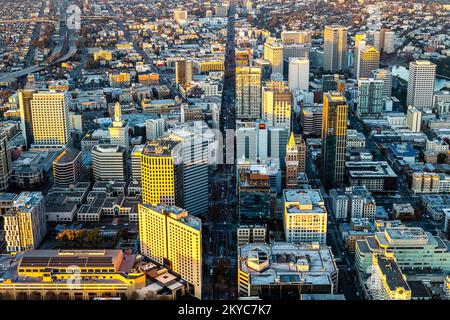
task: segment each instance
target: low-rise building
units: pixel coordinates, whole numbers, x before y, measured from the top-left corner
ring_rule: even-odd
[[[338,285],[338,270],[330,247],[317,244],[303,244],[299,245],[284,242],[271,244],[251,243],[238,247],[238,289],[239,297],[255,298],[276,300],[289,299],[299,299],[299,295],[303,293],[318,294],[328,294],[337,293]]]

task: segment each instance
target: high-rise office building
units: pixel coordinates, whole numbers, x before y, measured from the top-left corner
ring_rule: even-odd
[[[264,45],[264,59],[270,62],[272,67],[272,74],[278,73],[282,75],[283,73],[283,46],[281,42],[275,39],[271,38],[267,39]]]
[[[270,159],[278,159],[282,169],[285,167],[285,154],[289,136],[288,133],[290,128],[278,128],[268,126],[266,122],[262,121],[254,123],[246,123],[238,122],[236,132],[236,159],[240,159],[242,158],[254,161],[266,161]]]
[[[357,80],[364,78],[368,78],[372,75],[372,71],[379,68],[380,53],[377,49],[370,45],[365,45],[359,49],[359,56],[358,67]]]
[[[358,69],[360,60],[359,57],[360,49],[366,45],[367,37],[368,36],[364,33],[359,33],[355,35],[354,54],[354,67],[353,72],[356,77],[358,74]]]
[[[345,97],[340,92],[329,92],[324,94],[323,103],[322,132],[321,170],[322,182],[326,190],[342,186],[344,182],[345,164],[346,137],[347,131],[348,107]]]
[[[46,219],[44,203],[44,197],[41,192],[22,192],[14,201],[12,207],[8,210],[4,216],[4,226],[6,246],[6,250],[9,252],[13,252],[31,250],[37,248],[46,235],[47,231]]]
[[[373,114],[381,114],[383,107],[383,96],[384,82],[381,80],[375,80],[372,78],[361,78],[358,83],[358,115]]]
[[[392,85],[393,77],[392,72],[386,69],[377,69],[372,71],[372,77],[376,80],[382,80],[383,82],[383,97],[390,97],[392,94]]]
[[[110,140],[111,144],[120,146],[124,148],[126,153],[129,146],[129,135],[127,122],[123,120],[121,107],[120,103],[117,102],[114,107],[114,114],[112,124],[109,128]]]
[[[288,82],[290,90],[303,90],[307,91],[309,88],[309,76],[310,62],[308,58],[289,58],[289,65]]]
[[[141,153],[141,172],[142,194],[142,200],[144,204],[150,204],[181,205],[183,200],[182,169],[181,146],[179,142],[167,139],[159,139],[161,140],[150,141],[146,143]]]
[[[142,254],[158,262],[168,266],[194,287],[194,293],[197,298],[201,299],[202,295],[202,239],[201,220],[195,217],[190,216],[187,211],[179,207],[163,205],[153,205],[145,204],[139,206],[139,226],[140,250]]]
[[[263,86],[262,90],[262,94],[263,116],[269,126],[275,127],[290,128],[291,124],[292,102],[292,94],[287,85],[284,81],[270,81]]]
[[[183,84],[188,84],[192,82],[193,66],[193,64],[191,60],[187,60],[182,58],[175,62],[175,78],[176,84],[185,85]]]
[[[385,52],[387,54],[391,54],[395,52],[395,41],[396,37],[395,32],[391,31],[386,31],[384,37],[384,41],[383,52]]]
[[[92,158],[93,176],[96,181],[113,181],[115,180],[120,181],[124,181],[126,176],[125,161],[125,150],[123,147],[116,145],[97,145],[92,148]]]
[[[155,140],[159,138],[164,134],[165,128],[165,119],[163,118],[160,118],[156,119],[149,119],[145,121],[146,133],[146,139],[149,140]]]
[[[26,146],[29,147],[34,141],[33,129],[32,118],[31,105],[31,101],[36,90],[19,90],[18,93],[19,107],[21,119],[21,127],[22,133],[24,137]]]
[[[419,132],[421,131],[422,113],[421,111],[414,107],[410,106],[409,105],[407,112],[407,118],[406,120],[408,128],[413,132]]]
[[[317,242],[324,245],[326,241],[327,223],[327,211],[325,207],[325,203],[320,190],[310,189],[298,189],[294,190],[283,190],[283,221],[286,238],[286,241],[296,244]]]
[[[410,106],[416,107],[417,109],[432,108],[433,104],[433,99],[435,82],[436,66],[435,64],[429,61],[425,60],[418,60],[409,63],[409,74],[407,94],[407,105]]]
[[[12,168],[11,157],[10,151],[8,147],[8,139],[6,134],[4,130],[0,130],[0,191],[4,191],[8,188],[12,172]]]
[[[346,86],[345,76],[343,75],[336,74],[332,75],[323,75],[322,78],[322,92],[325,93],[333,91],[337,91],[343,94],[345,94]]]
[[[237,67],[236,72],[236,118],[243,120],[256,120],[260,118],[261,114],[261,67]]]
[[[325,26],[324,31],[324,50],[323,67],[325,70],[333,72],[345,69],[345,55],[347,51],[347,28],[345,27],[333,25],[334,26]]]
[[[55,185],[59,187],[67,187],[78,182],[82,177],[82,158],[81,153],[79,150],[72,148],[66,149],[53,161],[53,173]]]
[[[67,92],[41,91],[34,94],[31,100],[32,126],[34,143],[33,146],[37,148],[61,148],[66,147],[70,144],[69,127],[69,115],[68,103],[69,97]]]
[[[208,149],[209,143],[203,136],[202,127],[192,127],[175,129],[171,130],[167,138],[179,142],[181,146],[181,155],[183,163],[182,183],[183,193],[183,208],[193,215],[203,214],[207,213],[209,202],[208,179]]]

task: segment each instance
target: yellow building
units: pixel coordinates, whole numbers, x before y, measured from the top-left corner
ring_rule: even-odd
[[[118,50],[129,50],[133,49],[133,44],[131,43],[119,43],[115,45]]]
[[[179,143],[171,140],[154,140],[147,143],[144,147],[141,153],[141,171],[142,193],[142,200],[144,204],[153,204],[180,205],[182,201],[182,172],[180,150]]]
[[[323,66],[324,70],[333,72],[345,69],[345,56],[347,49],[347,32],[348,28],[336,25],[331,26],[325,26],[323,33],[324,33],[323,40],[324,38],[324,51]]]
[[[144,85],[158,85],[160,80],[160,77],[158,73],[150,73],[148,74],[142,74],[138,75],[138,82]]]
[[[263,86],[262,90],[262,94],[263,116],[268,122],[268,126],[279,127],[286,127],[290,129],[291,120],[292,98],[292,94],[286,82],[282,81],[270,81]]]
[[[260,67],[236,67],[236,119],[252,120],[256,120],[260,118],[261,110],[261,74],[262,72]]]
[[[131,299],[135,291],[146,286],[146,278],[144,273],[134,270],[136,255],[128,255],[119,250],[31,250],[11,258],[11,262],[15,259],[19,260],[18,264],[12,266],[17,276],[3,278],[0,282],[0,297],[4,299],[21,300],[91,300],[97,298],[110,298]]]
[[[202,255],[201,220],[195,217],[191,217],[186,210],[173,206],[159,205],[155,206],[149,205],[139,205],[139,229],[141,253],[146,256],[158,262],[169,266],[173,271],[177,273],[194,287],[195,296],[201,300],[202,280]]]
[[[35,146],[45,148],[58,148],[67,146],[70,140],[69,133],[69,113],[68,104],[69,96],[67,92],[41,91],[34,94],[31,103],[32,125]]]
[[[407,282],[405,277],[398,266],[393,255],[393,254],[386,253],[386,255],[378,254],[373,256],[373,270],[370,289],[373,300],[411,300],[412,295],[411,290]]]
[[[213,71],[223,71],[224,69],[224,61],[222,60],[210,60],[206,61],[199,61],[197,64],[198,67],[197,67],[200,73],[205,73]]]
[[[14,201],[10,209],[4,214],[4,226],[6,249],[9,252],[13,252],[30,250],[38,247],[40,243],[46,235],[47,231],[45,211],[42,192],[22,192]]]
[[[359,53],[358,72],[358,80],[361,78],[368,78],[372,77],[372,71],[379,68],[380,56],[380,52],[374,47],[370,45],[367,45],[359,49]]]
[[[268,38],[270,39],[267,39],[264,45],[264,59],[270,62],[272,67],[272,73],[278,73],[283,74],[283,45],[278,41],[272,38]]]
[[[101,51],[94,52],[94,60],[96,61],[102,59],[107,61],[111,61],[112,59],[112,52],[107,50],[99,50]]]
[[[125,72],[121,72],[119,73],[113,73],[109,75],[109,81],[111,86],[114,87],[126,86],[130,85],[131,77],[129,73]]]

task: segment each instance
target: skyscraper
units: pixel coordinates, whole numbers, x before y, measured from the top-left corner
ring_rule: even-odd
[[[236,159],[240,159],[242,158],[254,161],[265,161],[271,159],[278,159],[283,169],[285,166],[285,154],[289,136],[288,133],[290,128],[278,128],[268,126],[266,122],[262,121],[254,123],[237,123],[236,136]]]
[[[182,184],[183,192],[183,208],[193,215],[202,214],[207,213],[209,203],[208,180],[208,141],[203,136],[201,127],[194,126],[189,128],[179,128],[171,130],[167,138],[180,143],[181,147],[181,155],[183,162]]]
[[[390,97],[392,94],[392,83],[393,79],[392,72],[386,69],[377,69],[372,71],[372,77],[376,80],[382,80],[383,82],[383,97]]]
[[[289,65],[288,82],[290,90],[309,90],[309,76],[310,62],[308,58],[289,58]]]
[[[149,204],[181,205],[183,200],[182,169],[182,159],[180,154],[181,146],[178,142],[166,139],[147,142],[141,153],[141,171],[142,193],[142,203]]]
[[[31,99],[32,128],[33,132],[34,142],[33,146],[39,148],[61,148],[66,147],[70,144],[69,128],[68,103],[69,97],[67,92],[41,91],[40,92],[34,93]]]
[[[26,145],[28,148],[34,142],[33,129],[32,118],[31,105],[31,101],[33,98],[33,94],[36,93],[36,90],[20,90],[18,93],[19,105],[21,120],[21,127],[22,133],[25,139]]]
[[[9,185],[10,180],[12,171],[11,157],[7,142],[8,142],[6,133],[2,130],[0,130],[0,190],[3,191],[7,189]]]
[[[353,71],[356,76],[358,75],[359,61],[360,63],[359,55],[361,47],[364,47],[366,44],[367,37],[365,33],[359,33],[355,35],[354,62],[354,67]]]
[[[277,73],[283,74],[283,46],[280,41],[275,40],[277,39],[270,38],[268,39],[267,39],[264,45],[264,59],[270,62],[272,67],[272,74]]]
[[[236,70],[236,118],[243,120],[256,120],[260,118],[261,114],[261,67],[238,67]]]
[[[202,239],[201,220],[197,218],[190,216],[187,211],[181,208],[173,206],[144,204],[138,206],[139,224],[140,252],[144,255],[158,262],[168,266],[194,287],[194,293],[197,298],[201,300],[202,294]]]
[[[368,78],[372,75],[372,71],[379,68],[380,53],[377,49],[370,45],[366,45],[359,48],[359,59],[358,66],[357,81],[361,78]]]
[[[409,74],[407,94],[407,105],[410,106],[416,107],[417,109],[432,108],[433,104],[434,87],[435,83],[436,65],[430,61],[424,60],[419,60],[409,63]]]
[[[284,81],[270,81],[264,85],[262,91],[263,109],[263,113],[264,119],[266,119],[269,126],[286,128],[290,128],[291,123],[292,101],[292,94]]]
[[[324,94],[323,103],[322,132],[321,170],[322,182],[326,190],[342,186],[344,182],[345,160],[346,138],[347,130],[348,108],[345,97],[340,92],[329,92]]]
[[[129,146],[129,138],[128,127],[127,122],[123,120],[121,106],[119,102],[116,102],[114,109],[114,113],[112,125],[109,127],[109,131],[111,144],[120,146],[124,148],[126,153]]]
[[[381,80],[375,80],[372,78],[361,78],[358,83],[358,115],[371,114],[378,114],[382,112],[383,106],[383,96],[384,82]]]
[[[325,70],[333,72],[345,69],[345,54],[347,50],[347,28],[340,26],[334,25],[332,26],[325,26],[324,31],[324,54],[323,67]]]
[[[391,31],[386,31],[385,33],[384,40],[383,51],[388,54],[391,54],[395,52],[395,41],[396,37],[395,32]]]
[[[175,62],[175,78],[176,84],[184,85],[189,83],[193,81],[192,80],[193,66],[192,61],[181,58]]]

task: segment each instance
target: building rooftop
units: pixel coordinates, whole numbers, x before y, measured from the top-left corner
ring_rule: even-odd
[[[64,164],[73,162],[80,154],[80,151],[74,148],[68,148],[70,149],[65,149],[54,161],[54,163],[59,164]]]
[[[393,170],[389,165],[387,161],[346,161],[345,165],[350,177],[355,178],[375,178],[394,177],[398,177]]]
[[[333,255],[329,247],[321,245],[297,245],[283,242],[283,243],[264,244],[250,243],[242,246],[238,248],[238,252],[240,269],[249,274],[249,282],[253,285],[265,285],[279,283],[299,283],[303,281],[316,285],[332,285],[331,274],[337,272],[337,268],[335,264]]]
[[[150,156],[160,157],[163,156],[173,156],[174,154],[177,150],[177,146],[179,146],[179,142],[168,139],[159,139],[161,140],[156,140],[148,141],[143,148],[141,152],[143,155]]]

